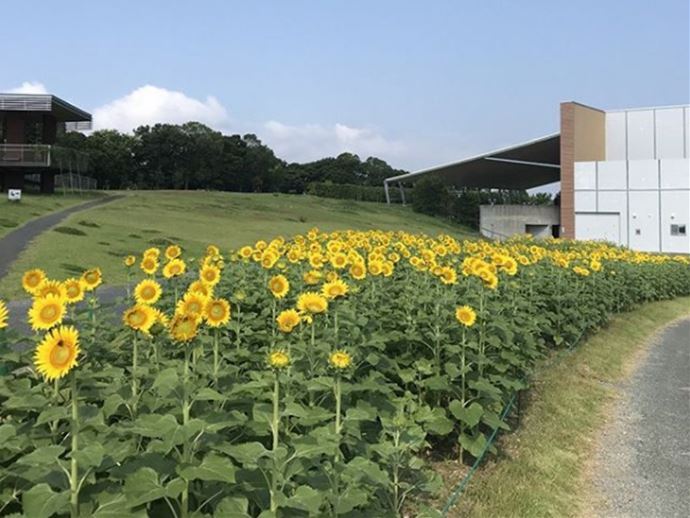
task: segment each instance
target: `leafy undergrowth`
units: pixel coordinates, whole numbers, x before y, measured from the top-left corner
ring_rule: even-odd
[[[499,414],[542,358],[576,343],[584,333],[604,326],[612,316],[644,302],[690,295],[690,259],[643,254],[598,243],[524,239],[500,243],[460,241],[448,235],[434,237],[406,232],[362,231],[310,232],[304,235],[257,242],[222,255],[216,246],[182,252],[179,247],[151,248],[120,263],[133,295],[123,316],[91,294],[102,281],[100,270],[91,269],[78,278],[52,282],[38,269],[23,275],[24,288],[33,295],[30,322],[42,336],[24,337],[0,329],[0,343],[14,347],[19,339],[39,342],[35,350],[2,354],[8,374],[0,380],[0,511],[40,518],[69,512],[72,516],[261,517],[341,516],[350,518],[403,516],[413,507],[417,516],[439,516],[433,506],[423,504],[439,492],[442,481],[433,468],[480,455],[493,428],[510,429]],[[577,391],[591,376],[575,379],[566,399],[547,411],[571,419],[566,430],[552,438],[534,437],[535,441],[561,441],[583,425],[577,406],[592,410],[597,400]],[[567,452],[534,458],[542,471],[572,469]]]

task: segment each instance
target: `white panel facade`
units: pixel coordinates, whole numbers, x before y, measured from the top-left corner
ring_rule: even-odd
[[[605,155],[607,161],[616,160],[626,160],[627,156],[626,147],[626,116],[625,112],[610,112],[605,114]]]
[[[629,162],[628,163],[628,183],[630,189],[659,189],[659,162],[656,160],[634,160]]]
[[[597,176],[598,180],[598,189],[619,190],[623,190],[627,189],[627,163],[623,160],[618,161],[606,161],[597,163],[598,172]]]
[[[576,162],[574,168],[574,186],[575,190],[596,190],[597,186],[596,185],[596,162]]]
[[[656,148],[656,158],[661,159],[666,159],[685,158],[684,108],[678,108],[656,109],[655,114]]]
[[[602,240],[616,243],[620,242],[620,214],[590,213],[582,213],[576,212],[575,217],[576,239],[587,240]]]
[[[662,251],[672,253],[690,253],[690,190],[679,191],[661,191],[661,231]]]
[[[627,111],[627,156],[628,160],[638,160],[651,159],[655,158],[654,110]]]
[[[593,212],[597,211],[596,199],[597,193],[594,191],[575,191],[575,206],[576,212]]]
[[[598,191],[598,211],[604,213],[618,213],[620,216],[620,240],[615,243],[626,246],[628,245],[628,232],[627,195],[627,191]]]
[[[636,250],[654,252],[660,251],[659,220],[659,191],[629,191],[629,223],[630,227],[629,234],[629,239],[630,247]]]
[[[690,160],[686,159],[665,159],[660,161],[660,167],[661,189],[690,189]]]

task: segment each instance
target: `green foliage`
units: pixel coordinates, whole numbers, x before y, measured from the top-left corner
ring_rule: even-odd
[[[83,353],[71,374],[55,384],[42,381],[31,366],[32,351],[12,352],[21,337],[0,329],[0,349],[8,374],[0,379],[0,403],[4,412],[0,432],[0,507],[2,512],[38,516],[68,513],[75,485],[79,488],[78,509],[82,516],[280,516],[402,517],[441,484],[426,462],[428,457],[469,459],[481,453],[493,427],[508,428],[498,416],[509,397],[523,387],[537,360],[558,347],[573,347],[583,335],[604,325],[611,315],[644,302],[690,294],[690,270],[686,261],[641,260],[631,253],[590,243],[516,241],[501,245],[371,232],[366,246],[353,237],[358,253],[388,256],[399,254],[389,276],[369,274],[359,281],[339,269],[351,290],[349,296],[330,301],[329,309],[287,334],[275,328],[275,312],[292,307],[299,293],[319,288],[307,284],[303,274],[312,267],[307,260],[289,262],[289,249],[328,251],[333,234],[272,244],[284,255],[270,269],[260,262],[266,243],[256,246],[258,261],[228,257],[215,294],[232,302],[232,323],[218,332],[205,326],[190,344],[173,342],[164,331],[139,336],[121,326],[111,307],[100,307],[94,298],[70,310],[68,320],[80,330]],[[475,273],[462,274],[469,261],[480,257],[494,265],[499,284],[492,290]],[[436,265],[452,265],[461,280],[449,286],[425,264],[415,266],[413,258],[433,257]],[[165,291],[157,306],[171,314],[184,283],[160,279]],[[287,297],[276,300],[267,288],[269,278],[280,271],[291,282]],[[290,352],[290,366],[277,372],[267,367],[266,358],[277,346]],[[328,360],[332,350],[346,348],[355,359],[348,369],[336,372]],[[476,322],[466,328],[456,320],[455,307],[466,304],[476,310]],[[502,266],[508,256],[524,259],[531,264],[511,270]],[[591,267],[587,276],[572,271],[575,264]],[[216,377],[213,368],[217,351],[220,368]]]

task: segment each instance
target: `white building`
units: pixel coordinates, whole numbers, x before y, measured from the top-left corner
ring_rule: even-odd
[[[690,111],[688,105],[604,112],[605,122],[605,160],[585,161],[574,161],[574,174],[575,238],[580,239],[604,239],[642,251],[674,253],[690,253]]]
[[[525,189],[560,181],[561,192],[560,207],[553,219],[545,222],[541,208],[525,206],[519,209],[493,206],[481,207],[480,231],[488,237],[502,237],[528,232],[539,235],[548,235],[548,227],[552,225],[553,233],[565,238],[605,240],[641,251],[690,254],[690,109],[689,105],[605,111],[575,102],[563,102],[560,107],[560,132],[451,163],[386,179],[384,185],[387,195],[390,186],[414,181],[423,175],[433,174],[453,187]]]

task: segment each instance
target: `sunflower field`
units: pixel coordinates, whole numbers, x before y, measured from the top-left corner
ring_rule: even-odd
[[[33,300],[26,319],[34,335],[8,328],[7,306],[0,301],[0,347],[5,374],[0,379],[0,514],[33,517],[262,517],[337,516],[354,517],[439,516],[429,505],[441,482],[431,467],[434,460],[447,459],[469,462],[482,452],[493,429],[509,427],[499,417],[510,396],[526,387],[528,375],[538,360],[558,348],[573,347],[583,335],[605,324],[610,316],[645,302],[690,294],[690,259],[646,254],[591,242],[515,240],[499,243],[383,231],[322,233],[315,229],[304,235],[262,241],[225,253],[212,245],[196,255],[175,245],[123,258],[130,279],[127,299],[111,306],[100,303],[101,271],[96,267],[73,279],[51,281],[39,268],[25,273],[22,284]]]

